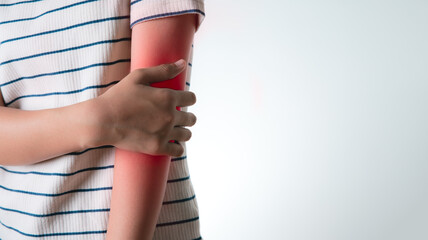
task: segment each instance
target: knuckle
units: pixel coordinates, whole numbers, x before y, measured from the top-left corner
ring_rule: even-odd
[[[174,114],[165,114],[165,116],[163,118],[164,122],[166,126],[170,126],[170,125],[174,124],[175,120],[175,118]]]
[[[162,89],[159,91],[159,95],[160,101],[166,104],[168,104],[168,105],[173,103],[174,101],[174,97],[171,90],[169,89]]]
[[[155,139],[151,139],[153,140],[149,142],[149,149],[150,153],[155,154],[156,154],[160,153],[162,145],[161,146],[161,142],[159,138],[153,138]]]
[[[161,72],[162,71],[168,74],[168,75],[172,73],[173,73],[175,68],[174,69],[173,65],[169,64],[164,64],[160,65]]]
[[[159,66],[160,71],[167,72],[168,72],[168,68],[167,64],[163,64]]]

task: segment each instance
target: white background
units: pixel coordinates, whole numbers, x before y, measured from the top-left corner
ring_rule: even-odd
[[[198,103],[188,110],[198,115],[198,124],[193,128],[193,139],[187,144],[191,176],[199,204],[202,235],[206,240],[232,239],[349,240],[407,240],[428,239],[428,1],[364,0],[355,1],[263,0],[206,0],[206,18],[196,35],[191,90],[197,94]]]

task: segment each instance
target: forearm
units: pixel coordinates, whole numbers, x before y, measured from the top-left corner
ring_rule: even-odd
[[[142,159],[142,155],[139,153],[117,149],[114,173],[114,179],[111,206],[107,236],[107,240],[124,239],[135,240],[139,239],[144,240],[148,240],[152,238],[164,195],[170,162],[170,158],[162,156],[157,159]]]
[[[26,111],[13,108],[0,107],[0,165],[24,165],[37,163],[45,160],[71,152],[83,150],[91,146],[90,118],[94,103],[90,101],[86,101],[80,103],[60,108],[30,111]]]
[[[148,158],[143,154],[116,149],[114,181],[107,239],[151,239],[153,234],[161,207],[166,185],[170,161],[170,157],[165,156],[154,159]],[[148,67],[170,62],[174,62],[179,59],[188,60],[195,29],[195,15],[185,15],[180,16],[156,20],[134,27],[132,38],[131,70],[144,67]],[[173,79],[153,86],[162,87],[172,87],[178,90],[184,89],[186,73],[184,72]],[[180,89],[176,88],[181,85]]]

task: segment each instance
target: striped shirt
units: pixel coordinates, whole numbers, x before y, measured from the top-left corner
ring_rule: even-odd
[[[61,107],[74,104],[97,97],[128,74],[130,69],[130,41],[132,27],[141,22],[157,18],[190,13],[199,14],[199,25],[205,16],[203,0],[22,0],[0,0],[0,89],[7,107],[25,110],[37,110]],[[101,146],[79,152],[73,152],[32,165],[20,166],[0,166],[0,240],[34,239],[104,239],[106,234],[113,179],[114,157],[114,146]],[[189,174],[185,152],[183,156],[172,159],[166,191],[161,212],[157,223],[154,239],[200,239],[198,207]],[[191,55],[188,68],[186,87],[190,87]]]

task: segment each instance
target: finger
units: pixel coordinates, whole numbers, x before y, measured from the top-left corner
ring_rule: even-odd
[[[192,135],[191,131],[188,129],[181,127],[175,127],[172,131],[171,135],[171,139],[177,141],[183,141],[181,142],[189,141]]]
[[[185,60],[181,59],[174,63],[172,63],[164,64],[148,68],[144,68],[137,70],[139,71],[141,75],[138,81],[140,83],[149,85],[149,84],[163,81],[171,79],[175,77],[185,69],[186,65],[186,64]]]
[[[167,142],[166,148],[167,154],[174,157],[178,157],[182,156],[184,152],[184,148],[183,147],[180,143],[170,142],[168,144]]]
[[[193,92],[185,91],[178,91],[177,98],[178,96],[177,105],[177,106],[181,107],[185,107],[193,105],[196,103],[196,96]]]
[[[196,123],[197,119],[195,115],[192,113],[180,111],[176,111],[175,120],[174,126],[192,126]]]

